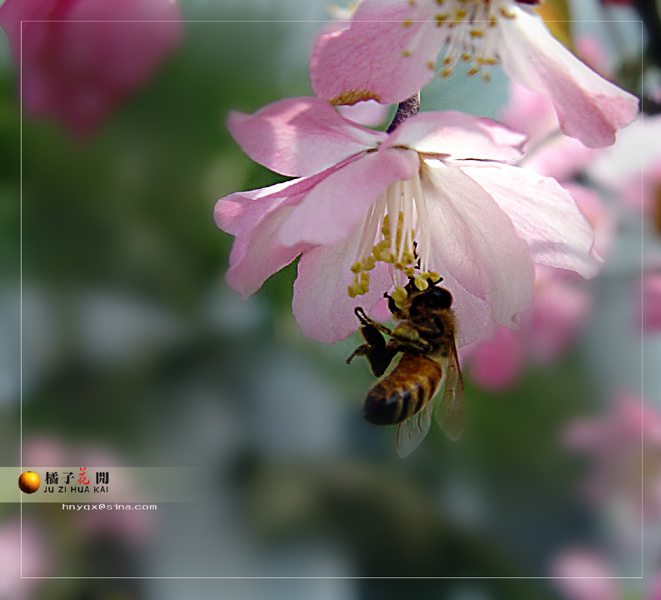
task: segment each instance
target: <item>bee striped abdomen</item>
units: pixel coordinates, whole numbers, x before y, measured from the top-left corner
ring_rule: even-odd
[[[384,425],[400,423],[413,416],[417,413],[434,397],[443,373],[443,369],[439,363],[423,355],[411,354],[404,354],[397,366],[392,372],[379,382],[368,392],[363,409],[364,418],[371,423]]]

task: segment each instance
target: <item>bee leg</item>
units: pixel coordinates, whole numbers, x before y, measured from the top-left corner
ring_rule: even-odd
[[[371,370],[377,377],[383,374],[388,367],[398,350],[394,349],[390,343],[387,344],[383,334],[391,335],[391,330],[387,327],[367,317],[362,308],[357,307],[355,312],[362,324],[360,330],[362,335],[366,342],[357,348],[347,360],[347,365],[351,362],[355,356],[365,356],[369,362]]]
[[[355,313],[363,327],[370,327],[385,335],[391,336],[392,332],[390,328],[374,320],[367,316],[364,310],[360,307],[355,307]]]
[[[406,325],[400,324],[391,332],[391,339],[389,344],[401,351],[411,350],[424,353],[430,351],[432,346],[429,342],[421,337],[417,329]]]
[[[359,356],[366,356],[373,374],[378,377],[384,373],[399,350],[393,346],[384,342],[383,345],[376,346],[368,344],[363,344],[356,349],[347,360],[347,364],[350,364],[354,357]]]

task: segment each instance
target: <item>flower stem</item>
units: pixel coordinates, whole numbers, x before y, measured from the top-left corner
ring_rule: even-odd
[[[398,106],[392,121],[385,132],[390,133],[396,129],[403,121],[419,112],[420,106],[420,92],[417,92],[416,94],[400,103]]]

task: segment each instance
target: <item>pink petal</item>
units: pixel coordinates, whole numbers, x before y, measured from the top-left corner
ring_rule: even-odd
[[[417,173],[419,166],[419,158],[416,152],[404,149],[386,149],[382,151],[366,153],[331,174],[310,191],[283,226],[280,237],[282,243],[288,245],[304,242],[316,244],[332,244],[346,237],[376,199],[389,185],[397,181],[409,179]]]
[[[302,178],[277,184],[264,188],[234,193],[218,200],[214,210],[214,217],[217,225],[220,229],[236,236],[241,230],[254,227],[259,219],[266,214],[279,207],[282,203],[291,204],[300,203],[304,194],[308,192],[316,185],[335,170],[330,169],[312,177]]]
[[[361,306],[367,313],[382,299],[383,295],[392,285],[392,275],[388,267],[383,263],[378,263],[371,272],[370,291],[366,294],[352,299],[348,296],[347,287],[353,282],[353,274],[350,269],[358,253],[361,229],[357,226],[349,237],[331,245],[316,247],[303,254],[298,264],[298,276],[294,285],[293,312],[301,330],[306,337],[331,344],[345,338],[358,329],[359,323],[354,311],[354,307]]]
[[[226,274],[226,280],[231,287],[240,293],[244,299],[259,289],[266,279],[294,260],[300,253],[308,250],[310,246],[302,243],[291,246],[284,246],[278,240],[278,232],[293,209],[291,206],[285,206],[278,210],[273,212],[262,219],[257,226],[252,229],[244,236],[237,238],[230,254],[230,267]]]
[[[550,34],[539,17],[530,14],[513,3],[511,9],[516,15],[515,19],[502,19],[499,23],[499,54],[506,74],[531,89],[547,96],[552,100],[562,129],[565,134],[579,139],[587,146],[593,148],[606,146],[615,142],[615,131],[634,121],[638,111],[638,99],[605,80],[575,57]]]
[[[433,250],[438,260],[466,290],[489,304],[495,321],[509,327],[517,327],[516,315],[528,309],[532,301],[532,295],[534,272],[528,244],[518,237],[511,221],[484,189],[459,169],[447,167],[437,161],[426,161],[422,182],[429,218],[429,226]],[[444,277],[446,271],[439,271]]]
[[[217,225],[222,229],[236,236],[230,255],[230,268],[225,276],[230,286],[241,293],[244,298],[255,292],[268,277],[292,261],[302,251],[308,248],[304,243],[285,247],[278,240],[278,234],[283,222],[287,219],[296,204],[302,200],[305,193],[326,175],[320,174],[314,177],[301,179],[261,189],[236,193],[219,200],[215,208],[214,215]]]
[[[377,127],[384,123],[391,107],[378,103],[375,101],[371,100],[350,105],[343,105],[338,107],[338,111],[343,117],[363,126],[372,127]]]
[[[436,57],[443,42],[443,33],[431,22],[424,23],[433,16],[433,6],[429,3],[420,3],[413,8],[407,0],[364,0],[357,8],[350,27],[322,35],[314,47],[310,63],[311,83],[315,94],[336,104],[352,104],[358,101],[371,99],[386,104],[398,103],[414,94],[434,77]]]
[[[325,101],[315,98],[304,97],[286,99],[266,106],[251,115],[235,112],[231,113],[228,122],[228,128],[239,145],[250,158],[276,172],[291,176],[311,175],[338,163],[367,149],[375,149],[380,141],[386,138],[386,134],[366,129],[344,118]]]
[[[419,113],[403,122],[389,137],[383,147],[405,146],[421,153],[442,155],[455,159],[487,159],[511,162],[521,158],[521,148],[526,140],[526,136],[511,130],[487,118],[479,118],[459,112],[448,111]]]
[[[519,235],[530,244],[533,259],[536,263],[572,270],[587,278],[597,275],[600,260],[592,253],[594,235],[589,223],[577,206],[571,195],[554,180],[522,169],[505,165],[493,166],[468,166],[461,169],[489,193],[500,207],[510,218]]]

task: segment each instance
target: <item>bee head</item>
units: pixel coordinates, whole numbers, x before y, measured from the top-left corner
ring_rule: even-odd
[[[451,293],[447,290],[432,283],[426,290],[420,291],[411,298],[409,313],[413,318],[428,310],[449,309],[453,301]]]

